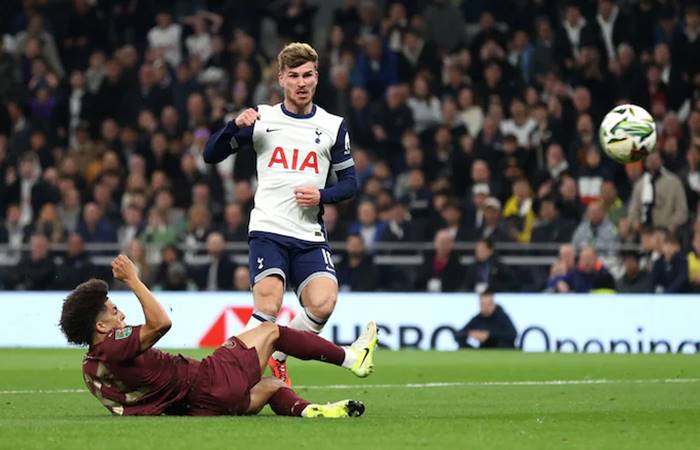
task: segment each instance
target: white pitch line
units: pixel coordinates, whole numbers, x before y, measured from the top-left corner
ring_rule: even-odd
[[[630,384],[667,384],[690,383],[700,383],[700,378],[668,378],[664,379],[602,379],[568,380],[510,381],[439,382],[396,384],[344,384],[322,385],[298,385],[293,387],[300,389],[329,389],[333,390],[354,389],[389,389],[393,388],[406,389],[414,389],[460,387],[496,387],[529,386],[552,386],[585,385]],[[55,390],[0,390],[0,395],[58,394],[89,392],[85,389],[59,389]]]

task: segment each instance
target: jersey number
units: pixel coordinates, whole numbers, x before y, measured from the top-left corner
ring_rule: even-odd
[[[327,250],[325,249],[321,249],[322,254],[324,259],[324,261],[328,268],[333,269],[334,269],[334,265],[331,253]]]

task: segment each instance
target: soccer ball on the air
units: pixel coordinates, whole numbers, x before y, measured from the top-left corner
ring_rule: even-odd
[[[601,124],[599,133],[600,143],[606,154],[615,161],[623,164],[640,160],[653,151],[655,146],[657,137],[654,119],[644,108],[630,104],[615,106],[604,118]]]

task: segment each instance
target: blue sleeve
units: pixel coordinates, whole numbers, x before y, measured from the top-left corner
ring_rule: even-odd
[[[331,163],[333,171],[336,173],[338,180],[336,184],[330,187],[320,190],[321,198],[321,203],[336,203],[351,198],[357,193],[358,187],[356,174],[352,157],[349,137],[344,120],[340,125],[336,141],[331,150]]]
[[[254,125],[247,127],[239,128],[232,119],[224,128],[219,130],[210,137],[205,145],[203,156],[205,163],[215,164],[222,161],[230,155],[235,153],[241,145],[251,145]]]

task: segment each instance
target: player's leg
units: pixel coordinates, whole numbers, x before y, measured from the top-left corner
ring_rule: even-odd
[[[282,304],[288,268],[288,259],[286,250],[271,239],[264,236],[252,236],[249,241],[249,270],[254,302],[254,310],[244,330],[250,330],[266,322],[274,323]]]
[[[315,360],[341,366],[351,370],[358,376],[365,377],[373,371],[373,356],[377,343],[377,331],[375,322],[370,322],[361,336],[349,347],[340,347],[314,334],[268,323],[263,324],[249,331],[243,333],[237,337],[245,346],[256,350],[261,370],[265,367],[268,359],[275,349],[302,360]]]
[[[314,404],[300,397],[282,381],[273,377],[265,377],[250,390],[250,404],[246,414],[257,414],[268,403],[275,414],[282,416],[292,416],[312,418],[319,417],[339,418],[344,417],[354,417],[361,416],[364,412],[365,408],[362,402],[354,400],[345,400],[330,404]]]
[[[296,252],[292,258],[290,273],[292,281],[297,287],[296,292],[304,309],[288,324],[291,328],[304,331],[308,331],[319,334],[323,329],[335,307],[338,289],[334,266],[330,249],[327,244],[323,243]],[[286,359],[286,355],[282,352],[275,352],[272,359],[282,365]]]

